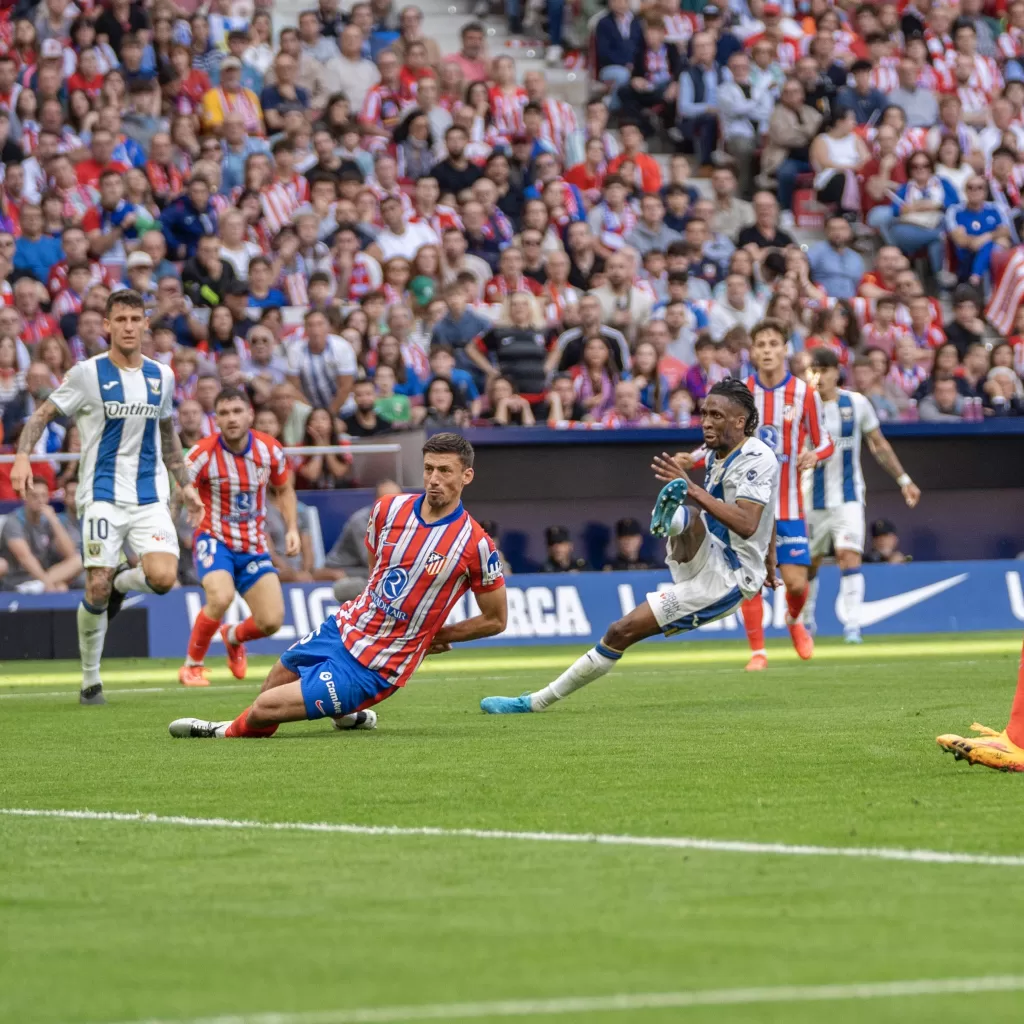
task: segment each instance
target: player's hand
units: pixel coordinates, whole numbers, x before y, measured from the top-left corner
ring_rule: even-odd
[[[446,653],[452,651],[452,644],[443,641],[439,641],[435,638],[428,649],[428,655],[434,655]]]
[[[301,541],[298,529],[290,529],[286,531],[285,540],[285,554],[290,557],[298,555],[301,551]]]
[[[32,477],[32,468],[29,458],[22,453],[18,453],[12,467],[10,478],[13,489],[20,498],[24,499]]]
[[[194,528],[198,527],[203,519],[204,511],[203,503],[195,487],[190,483],[181,489],[182,499],[186,512],[188,524]]]
[[[764,586],[773,591],[783,585],[783,581],[777,576],[777,562],[774,557],[770,556],[765,560],[766,572],[766,577]]]
[[[817,457],[814,451],[804,449],[799,455],[797,461],[797,467],[800,471],[813,469],[817,464]]]
[[[688,480],[686,470],[692,467],[692,458],[684,453],[680,453],[675,456],[671,456],[663,452],[660,456],[655,456],[652,462],[652,469],[657,479],[665,484],[677,479]]]
[[[901,491],[906,504],[910,508],[915,508],[920,500],[921,492],[918,486],[911,481],[902,488]]]

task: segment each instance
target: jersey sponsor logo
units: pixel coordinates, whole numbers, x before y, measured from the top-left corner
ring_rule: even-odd
[[[499,579],[503,577],[503,573],[500,556],[497,551],[492,551],[488,558],[485,571],[483,575],[483,581],[485,585],[490,585],[494,583]]]
[[[148,403],[130,403],[109,401],[103,403],[106,419],[123,419],[133,416],[141,416],[147,419],[158,419],[160,411],[160,406]]]
[[[752,469],[747,472],[746,477],[747,481],[752,481],[756,478],[757,474],[757,469]]]
[[[254,495],[246,491],[241,491],[234,496],[234,501],[236,509],[241,512],[248,512],[253,507],[254,501]]]
[[[433,552],[427,559],[425,563],[425,570],[428,575],[433,576],[438,575],[448,559],[443,555],[437,552]]]
[[[778,456],[780,448],[780,436],[779,432],[775,426],[770,424],[763,424],[758,429],[757,437]]]
[[[378,585],[377,589],[369,592],[369,597],[372,604],[386,615],[402,622],[408,621],[409,617],[408,613],[393,607],[392,603],[400,597],[408,584],[409,578],[407,570],[400,567],[393,567],[386,572]]]
[[[336,685],[333,679],[332,673],[328,671],[322,671],[319,675],[320,680],[324,683],[331,701],[335,714],[343,714],[343,709],[341,703],[337,696]]]

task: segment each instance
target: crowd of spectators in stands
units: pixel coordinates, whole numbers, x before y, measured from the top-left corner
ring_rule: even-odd
[[[225,0],[192,14],[170,0],[43,1],[0,10],[0,440],[9,450],[27,417],[73,363],[105,350],[102,310],[110,289],[127,283],[145,296],[152,328],[144,351],[175,370],[178,426],[187,445],[215,430],[213,399],[224,384],[249,388],[261,429],[290,445],[327,446],[413,427],[444,431],[472,426],[614,429],[696,424],[707,389],[727,375],[749,375],[748,330],[766,314],[790,324],[794,372],[804,372],[814,345],[837,351],[847,385],[868,394],[882,419],[971,420],[1024,414],[1023,257],[1016,249],[1024,208],[1024,0],[989,8],[974,0],[959,5],[741,2],[692,12],[669,0],[634,8],[625,0],[591,12],[584,57],[591,94],[581,109],[551,95],[548,75],[506,53],[488,54],[483,24],[464,23],[459,52],[444,55],[425,33],[419,8],[324,0],[275,34],[268,11]],[[354,465],[342,452],[295,459],[300,489],[351,487]],[[73,423],[54,422],[40,442],[38,471],[52,493],[74,479],[74,468],[44,458],[79,444]],[[552,63],[562,60],[561,4],[547,11]],[[514,32],[533,6],[507,4]]]

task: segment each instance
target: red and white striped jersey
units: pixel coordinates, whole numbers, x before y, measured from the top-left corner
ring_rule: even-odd
[[[69,288],[66,288],[57,295],[52,304],[51,308],[53,316],[60,318],[66,315],[81,313],[83,302],[82,297]]]
[[[878,89],[884,93],[890,93],[899,88],[898,66],[899,58],[891,57],[883,57],[870,73],[869,80],[871,86]]]
[[[365,539],[373,571],[361,596],[342,605],[336,614],[341,641],[348,652],[363,665],[381,675],[391,685],[404,686],[426,654],[432,640],[445,623],[455,603],[468,589],[475,593],[489,592],[504,586],[500,557],[490,538],[461,505],[443,519],[427,524],[421,518],[423,496],[402,494],[383,497],[371,511]]]
[[[197,532],[211,534],[232,551],[249,554],[261,554],[267,551],[264,529],[267,484],[278,487],[288,483],[290,472],[283,447],[272,436],[250,430],[249,444],[241,454],[233,453],[224,443],[220,434],[205,437],[186,454],[186,463],[190,480],[197,488],[204,505],[204,516]]]
[[[986,111],[991,103],[991,97],[983,90],[969,85],[960,87],[955,91],[960,100],[964,114],[980,113]]]
[[[528,102],[528,95],[523,87],[513,86],[511,92],[507,92],[498,86],[493,86],[490,90],[490,104],[495,126],[502,134],[509,135],[523,132],[525,128],[523,117],[523,110]]]
[[[277,180],[261,189],[260,197],[263,219],[270,234],[275,235],[285,226],[290,224],[295,213],[301,206],[309,201],[309,190],[308,179],[295,174],[291,181],[285,182]]]
[[[409,223],[423,223],[432,228],[439,239],[443,237],[444,231],[453,228],[460,231],[464,230],[463,223],[458,213],[454,208],[441,204],[437,204],[432,214],[424,215],[417,211],[407,219]]]
[[[809,440],[819,462],[833,454],[834,444],[824,425],[821,401],[816,391],[804,381],[788,374],[773,388],[765,388],[754,374],[745,383],[754,396],[759,416],[758,437],[774,451],[781,465],[779,500],[776,518],[783,521],[801,520],[804,516],[801,474],[797,467],[797,460]]]
[[[391,130],[398,124],[403,113],[409,105],[408,98],[401,90],[395,90],[383,83],[378,83],[367,92],[358,120],[362,123]]]
[[[552,144],[560,155],[564,157],[566,141],[570,135],[578,129],[578,125],[576,115],[571,105],[565,101],[548,98],[541,103],[544,116],[544,123],[541,128],[541,137]]]
[[[1008,25],[1005,30],[998,38],[996,43],[997,49],[1002,57],[1007,60],[1018,59],[1024,55],[1024,29]]]
[[[968,83],[968,88],[978,89],[985,94],[990,102],[1001,92],[1004,86],[1003,76],[994,60],[980,55],[975,56],[975,69]]]
[[[696,32],[700,31],[701,24],[696,14],[691,12],[678,11],[672,14],[663,16],[666,29],[666,41],[671,44],[686,44]]]

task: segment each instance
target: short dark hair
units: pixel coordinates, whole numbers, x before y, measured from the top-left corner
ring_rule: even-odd
[[[828,348],[820,347],[814,347],[810,352],[812,359],[812,365],[819,368],[830,368],[837,369],[839,365],[838,357],[835,352]]]
[[[215,408],[223,401],[228,401],[238,399],[251,406],[250,396],[241,389],[232,386],[228,386],[221,389],[214,401]]]
[[[453,454],[457,455],[465,468],[472,468],[474,460],[474,448],[461,434],[447,432],[435,434],[427,440],[422,449],[422,454]]]
[[[712,386],[707,396],[719,395],[728,399],[743,409],[746,414],[744,426],[744,432],[746,436],[753,436],[758,427],[759,417],[753,394],[744,382],[736,378],[727,378]]]
[[[781,335],[784,341],[788,340],[789,336],[789,330],[783,321],[772,318],[766,318],[755,324],[749,333],[752,342],[759,333],[770,330]]]
[[[134,309],[145,311],[145,303],[141,295],[133,289],[121,289],[111,293],[106,301],[105,314],[108,319],[115,306],[123,306]]]

